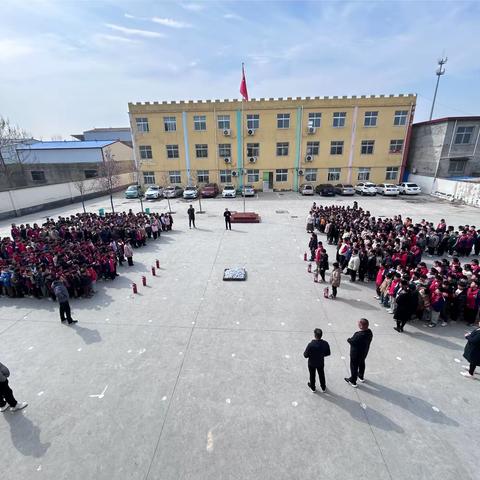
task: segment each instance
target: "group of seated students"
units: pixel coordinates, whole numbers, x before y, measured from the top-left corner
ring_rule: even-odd
[[[78,214],[67,217],[58,216],[57,220],[48,217],[43,224],[11,225],[11,237],[6,237],[0,240],[0,296],[20,298],[27,296],[56,299],[52,287],[52,281],[62,278],[71,297],[89,297],[94,293],[97,280],[114,280],[117,276],[117,265],[122,265],[125,260],[124,249],[126,244],[136,249],[146,245],[147,239],[158,239],[163,231],[172,230],[173,222],[172,214],[136,213],[130,212],[111,213],[101,216],[91,213]]]

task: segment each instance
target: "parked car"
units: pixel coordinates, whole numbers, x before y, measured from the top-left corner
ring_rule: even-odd
[[[219,193],[219,189],[217,184],[215,183],[209,183],[204,186],[201,190],[201,194],[203,198],[212,198],[216,197]]]
[[[222,198],[235,198],[236,196],[236,190],[235,186],[231,184],[226,184],[228,185],[225,185],[222,191]]]
[[[340,183],[335,185],[335,192],[340,195],[353,195],[355,194],[355,190],[352,184],[344,184]]]
[[[170,185],[163,190],[163,196],[166,198],[173,198],[177,197],[182,196],[183,192],[183,188],[179,187],[181,186],[176,186]]]
[[[125,198],[129,199],[134,198],[138,198],[142,196],[143,196],[143,192],[140,186],[138,185],[131,185],[126,189],[125,194]]]
[[[243,188],[243,193],[242,191],[243,196],[248,197],[255,196],[256,193],[254,187],[251,185],[245,185]]]
[[[199,191],[198,193],[198,188],[195,186],[189,185],[191,186],[186,186],[183,192],[183,198],[186,199],[195,199],[198,197]]]
[[[304,184],[300,186],[299,191],[301,195],[314,195],[315,192],[313,186],[308,184]]]
[[[400,194],[413,195],[419,194],[421,193],[421,189],[417,184],[408,182],[405,182],[398,184],[398,186]]]
[[[163,195],[163,188],[157,185],[150,185],[146,191],[145,194],[145,199],[148,200],[152,200],[161,198]]]
[[[382,195],[389,196],[398,196],[400,192],[397,186],[393,184],[381,183],[383,184],[378,184],[376,185],[376,189],[377,193]]]
[[[335,196],[335,189],[332,184],[321,184],[316,186],[315,191],[318,194],[322,196]]]
[[[368,182],[360,182],[362,183],[358,183],[355,187],[355,192],[363,196],[364,195],[370,195],[375,196],[377,192],[375,184]]]

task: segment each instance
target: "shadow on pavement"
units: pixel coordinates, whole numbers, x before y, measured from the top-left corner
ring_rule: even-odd
[[[87,345],[101,342],[102,340],[101,336],[98,330],[94,329],[91,329],[74,324],[71,327],[82,339]]]

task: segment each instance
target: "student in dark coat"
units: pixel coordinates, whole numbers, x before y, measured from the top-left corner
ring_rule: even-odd
[[[314,339],[308,344],[304,353],[304,357],[308,359],[308,368],[310,376],[310,380],[307,384],[313,393],[316,391],[315,382],[316,376],[316,372],[318,372],[322,392],[326,392],[326,384],[324,370],[324,358],[331,355],[329,343],[322,339],[323,331],[317,327],[314,331]]]
[[[225,208],[224,216],[225,222],[225,226],[227,230],[231,230],[231,212],[227,209],[229,208]]]
[[[188,215],[189,223],[189,227],[190,229],[193,223],[193,227],[196,228],[195,223],[195,210],[193,206],[191,204],[187,211]]]
[[[398,332],[403,332],[405,324],[409,321],[412,315],[416,310],[418,302],[418,299],[416,295],[410,288],[408,281],[404,280],[401,283],[401,290],[398,294],[396,300],[396,307],[394,315],[397,325],[394,329]]]
[[[350,366],[351,374],[350,378],[344,378],[345,381],[354,388],[357,388],[357,378],[362,382],[364,382],[365,360],[368,354],[370,345],[373,338],[373,334],[369,327],[369,321],[363,317],[358,323],[359,330],[352,337],[347,340],[350,345]]]
[[[474,330],[470,333],[465,335],[466,340],[467,338],[467,343],[465,347],[463,356],[469,363],[468,372],[461,372],[462,375],[468,378],[474,378],[474,374],[476,366],[480,366],[480,321],[479,323],[479,327]]]

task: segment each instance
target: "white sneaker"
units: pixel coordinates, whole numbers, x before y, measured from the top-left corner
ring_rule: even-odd
[[[1,407],[0,408],[0,412],[2,412],[6,411],[9,407],[9,405],[7,404]]]
[[[461,374],[461,375],[467,378],[474,379],[474,375],[469,375],[471,374],[467,371],[463,371],[459,373]]]
[[[14,407],[10,407],[12,408],[10,410],[14,412],[23,409],[28,406],[28,403],[26,402],[22,402],[20,403],[16,403],[18,404]]]
[[[358,381],[362,383],[365,383],[366,379],[365,381],[365,378],[361,379],[362,378],[358,378]]]
[[[449,324],[446,322],[442,322],[441,325],[441,327],[445,327]]]

